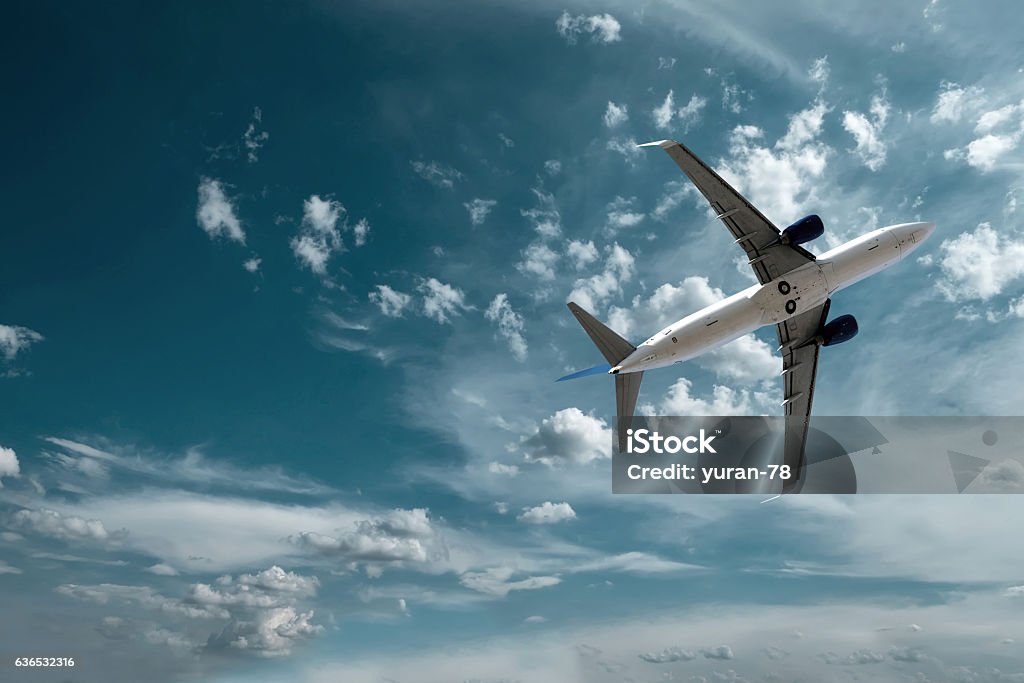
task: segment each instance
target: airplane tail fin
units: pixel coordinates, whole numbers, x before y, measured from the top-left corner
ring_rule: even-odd
[[[613,366],[617,365],[637,348],[613,331],[575,303],[569,302],[568,307],[591,339],[608,362],[606,372]],[[626,444],[626,436],[625,432],[634,413],[643,376],[643,372],[615,374],[616,402],[616,421],[619,451],[624,453]],[[605,366],[599,366],[565,377],[561,379],[571,379],[589,374],[596,374],[599,368],[603,370]]]

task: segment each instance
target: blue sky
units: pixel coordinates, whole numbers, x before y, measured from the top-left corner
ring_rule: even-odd
[[[915,258],[837,295],[831,312],[856,314],[862,334],[823,353],[815,410],[838,415],[1019,415],[1024,304],[1024,237],[1019,230],[1024,102],[1020,21],[1011,2],[987,2],[985,10],[947,0],[861,3],[855,10],[807,0],[776,7],[664,0],[645,3],[307,3],[140,6],[9,6],[4,21],[4,226],[0,239],[0,638],[5,668],[18,655],[76,656],[76,670],[31,680],[392,681],[978,681],[1020,681],[1024,551],[1016,496],[808,497],[771,501],[612,495],[608,451],[612,386],[600,377],[557,385],[552,379],[601,359],[563,305],[572,298],[634,340],[753,281],[734,245],[661,150],[637,150],[635,142],[676,137],[718,169],[780,226],[817,212],[827,226],[818,251],[885,224],[928,219],[939,227]],[[780,397],[772,329],[680,367],[647,374],[643,407],[668,414],[775,414]]]

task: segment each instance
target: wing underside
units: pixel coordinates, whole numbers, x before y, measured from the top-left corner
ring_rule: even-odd
[[[661,146],[708,201],[716,216],[723,222],[736,242],[742,247],[759,283],[764,284],[815,259],[814,255],[798,246],[785,244],[780,241],[781,233],[770,221],[737,191],[681,143],[665,140],[640,146]]]
[[[784,445],[784,464],[789,466],[793,477],[784,486],[784,493],[798,492],[804,480],[806,440],[812,406],[818,360],[821,345],[818,336],[826,320],[831,302],[827,300],[823,304],[776,325],[783,362],[785,432]]]

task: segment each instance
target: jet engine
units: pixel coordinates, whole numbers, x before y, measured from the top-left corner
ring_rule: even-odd
[[[835,345],[849,340],[855,336],[859,330],[857,322],[853,315],[846,314],[838,317],[826,324],[822,329],[821,336],[823,345],[828,346]]]
[[[795,245],[799,245],[816,239],[822,235],[824,231],[824,226],[822,221],[818,215],[810,215],[803,218],[789,226],[782,233],[781,238],[782,244]]]

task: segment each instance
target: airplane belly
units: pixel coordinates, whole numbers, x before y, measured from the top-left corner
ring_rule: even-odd
[[[822,304],[830,294],[829,280],[822,266],[816,262],[811,262],[762,286],[752,297],[761,310],[761,325],[776,324]]]

